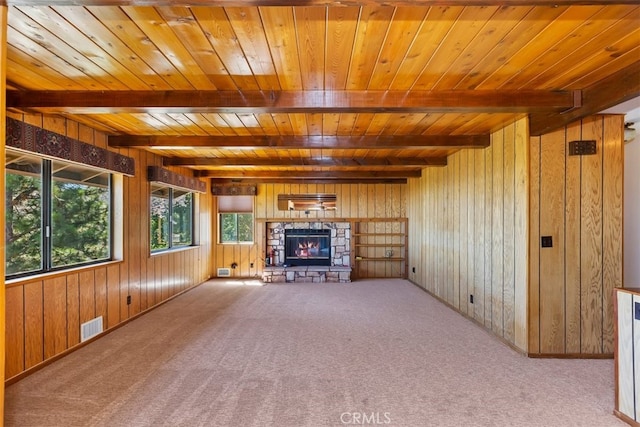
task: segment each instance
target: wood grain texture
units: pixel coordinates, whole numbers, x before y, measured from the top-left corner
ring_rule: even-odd
[[[93,319],[96,317],[95,281],[94,270],[79,273],[80,308],[80,322],[81,324]]]
[[[431,269],[434,274],[434,294],[444,300],[442,293],[445,287],[444,278],[444,270],[446,266],[444,257],[446,253],[445,230],[443,225],[444,219],[446,215],[445,211],[447,204],[445,193],[447,186],[443,179],[444,175],[444,170],[439,170],[434,172],[434,176],[435,212],[435,227],[433,227],[435,245],[433,246],[438,249],[432,254]]]
[[[484,312],[483,316],[485,327],[491,328],[492,322],[492,241],[492,236],[494,231],[492,227],[493,207],[493,180],[494,176],[493,165],[494,146],[491,146],[484,150],[485,158],[485,184],[484,195],[485,199],[484,204],[484,228],[485,232],[484,241],[484,289],[483,293],[484,297]],[[496,137],[495,132],[491,137]]]
[[[44,331],[44,359],[50,358],[67,349],[67,289],[65,277],[58,277],[53,279],[43,280],[43,287]]]
[[[468,152],[467,186],[468,208],[467,216],[468,222],[468,236],[475,236],[467,239],[468,256],[467,281],[467,308],[466,312],[469,317],[473,318],[475,309],[471,297],[475,292],[476,285],[475,280],[476,250],[476,246],[475,242],[477,237],[476,230],[476,198],[477,196],[475,184],[476,176],[475,161],[476,151]]]
[[[582,313],[581,342],[581,352],[586,353],[601,353],[603,340],[602,333],[603,318],[602,301],[603,296],[602,275],[602,259],[603,255],[602,240],[602,181],[603,125],[601,116],[583,120],[582,138],[597,140],[597,154],[583,157],[582,168],[581,197],[582,201],[581,210],[582,225],[581,232],[581,309]]]
[[[517,131],[514,124],[504,128],[503,161],[503,206],[502,217],[504,226],[502,243],[503,259],[502,271],[503,289],[502,314],[504,338],[510,342],[515,342],[516,305],[515,284],[516,236],[515,231],[516,227],[515,184],[515,165],[516,161],[515,138]],[[517,206],[521,210],[525,210],[526,206]],[[513,145],[508,142],[514,140]]]
[[[491,328],[496,335],[503,336],[504,332],[504,306],[505,292],[504,273],[506,261],[505,252],[505,194],[504,189],[505,183],[504,148],[506,139],[513,141],[513,127],[510,126],[511,134],[506,136],[506,129],[494,133],[492,144],[493,157],[492,172],[492,219],[491,228],[492,232],[491,241],[491,279],[490,283],[491,289]]]
[[[130,218],[129,223],[129,234],[126,235],[132,237],[128,245],[128,254],[126,263],[128,266],[129,294],[131,297],[131,303],[129,306],[129,316],[133,316],[140,312],[141,306],[141,272],[142,268],[141,259],[148,250],[147,247],[149,240],[147,230],[148,226],[146,220],[147,216],[139,215],[135,215]],[[128,205],[131,212],[148,212],[148,186],[140,186],[140,180],[125,180],[128,187]],[[142,153],[137,150],[130,150],[130,154],[133,158],[136,164],[140,164],[142,157]],[[99,300],[96,295],[96,302],[98,306]],[[96,292],[98,288],[96,276]]]
[[[126,298],[129,294],[129,274],[128,274],[130,250],[129,245],[124,244],[122,250],[122,258],[123,262],[119,265],[119,287],[118,285],[119,303],[118,305],[120,310],[119,317],[121,321],[125,320],[129,318],[129,307],[126,303]],[[123,207],[129,206],[130,198],[129,192],[131,187],[130,180],[125,178],[123,185],[123,193],[122,197]],[[124,221],[122,225],[122,233],[125,240],[131,235],[133,229],[129,221]],[[132,150],[120,150],[124,154],[129,155]]]
[[[102,316],[103,320],[103,325],[107,325],[108,321],[107,289],[107,271],[106,267],[94,269],[95,311],[95,316],[97,317]]]
[[[24,308],[24,286],[7,287],[5,292],[6,307],[5,311],[6,323],[5,343],[6,349],[4,374],[5,378],[10,378],[24,370],[25,362],[25,320],[23,306]]]
[[[444,170],[427,170],[420,179],[410,179],[407,188],[408,228],[416,231],[410,233],[410,248],[420,247],[425,272],[414,276],[417,284],[443,299],[460,312],[474,318],[493,333],[524,350],[527,346],[527,325],[526,320],[528,267],[526,254],[528,242],[528,195],[529,137],[526,123],[518,122],[492,134],[492,149],[468,151],[457,153],[450,157],[448,165]],[[468,295],[474,295],[474,304],[470,303]],[[511,282],[509,290],[506,282],[508,277]],[[445,265],[451,259],[451,269]],[[520,281],[516,292],[516,280]],[[411,263],[415,257],[410,254]]]
[[[460,171],[460,166],[461,160],[459,155],[452,159],[452,168],[450,169],[451,179],[453,180],[452,185],[453,212],[450,218],[451,224],[452,256],[452,264],[453,266],[451,279],[453,288],[451,291],[452,304],[456,309],[460,310],[460,278],[461,274],[460,263],[460,248],[462,245],[460,231],[460,182],[461,178]]]
[[[226,145],[185,150],[175,146],[162,154],[169,156],[209,158],[263,162],[267,159],[410,158],[443,158],[460,150],[460,145],[445,144],[441,150],[407,150],[400,143],[406,136],[435,137],[485,136],[531,112],[532,128],[541,133],[550,126],[557,130],[570,121],[638,95],[638,7],[630,0],[622,2],[602,1],[606,7],[565,2],[549,7],[550,1],[537,1],[524,4],[512,0],[505,3],[440,1],[400,2],[295,2],[224,3],[240,7],[185,5],[168,2],[152,6],[119,2],[101,6],[45,8],[13,7],[7,27],[6,58],[10,106],[32,111],[57,112],[85,127],[105,133],[86,137],[101,145],[106,133],[117,138],[132,134],[162,138],[251,138],[257,142],[269,137],[344,137],[348,138],[385,137],[398,143],[384,152],[355,145],[349,152],[322,151],[317,147],[291,147],[286,154],[272,146],[240,151]],[[143,270],[134,259],[122,278],[131,282],[132,314],[141,311],[144,304]],[[47,118],[53,128],[64,130],[65,119]],[[80,137],[82,129],[66,127],[65,132]],[[219,166],[205,165],[194,169],[215,171]],[[263,164],[255,165],[263,172],[271,170]],[[575,104],[580,90],[583,107]]]
[[[553,135],[557,142],[552,146],[558,149],[573,140],[592,139],[597,141],[597,154],[585,156],[571,156],[557,152],[557,158],[564,156],[564,170],[551,172],[548,160],[542,159],[542,168],[535,168],[532,154],[532,195],[535,195],[533,179],[557,183],[565,192],[565,200],[561,210],[554,206],[554,187],[540,187],[538,197],[531,197],[532,211],[540,212],[541,218],[562,217],[560,233],[564,235],[564,250],[560,257],[536,260],[534,251],[540,235],[545,233],[542,223],[536,225],[533,213],[531,219],[530,296],[529,300],[530,354],[540,354],[552,351],[543,344],[553,342],[559,350],[558,335],[564,334],[564,354],[592,356],[613,353],[613,304],[611,298],[614,286],[621,286],[622,262],[621,244],[622,236],[622,152],[621,144],[622,116],[594,116],[568,126],[563,130],[537,138],[531,138],[531,151],[535,152],[538,138],[544,140]],[[550,270],[562,275],[562,279],[545,285],[543,276],[535,277],[536,270],[546,271]],[[549,328],[548,319],[564,319],[564,331]],[[557,304],[552,300],[544,300],[548,294],[563,299],[563,304]],[[534,335],[538,319],[547,326]],[[535,288],[540,282],[540,305],[536,299]],[[535,347],[536,338],[541,342],[541,347]],[[548,249],[539,249],[543,253]]]
[[[66,276],[66,298],[67,296],[66,306],[67,320],[66,318],[67,328],[67,339],[66,348],[70,348],[79,343],[80,343],[79,294],[79,283],[78,274],[71,274]],[[105,321],[105,329],[107,326],[107,322]]]
[[[581,222],[581,172],[582,158],[578,156],[567,156],[566,161],[565,179],[566,199],[564,224],[565,230],[565,258],[566,262],[565,269],[565,297],[566,341],[566,351],[572,353],[580,353],[581,341]],[[580,140],[582,131],[581,124],[579,122],[567,127],[565,133],[566,141]]]
[[[544,208],[540,210],[540,236],[551,236],[553,240],[553,247],[540,249],[540,352],[545,353],[561,353],[565,352],[564,301],[564,217],[565,195],[564,190],[565,148],[564,131],[559,131],[547,135],[543,135],[541,139],[541,172],[540,197],[544,202]]]
[[[460,276],[459,281],[459,310],[465,315],[468,310],[468,295],[469,277],[468,273],[469,247],[467,236],[469,236],[468,226],[469,196],[469,184],[468,165],[469,151],[464,151],[459,154],[459,181],[460,185],[459,192],[459,214],[458,218],[459,230],[459,248],[460,252],[459,271]]]
[[[603,321],[603,353],[612,353],[614,348],[614,335],[613,292],[614,288],[622,287],[622,279],[623,241],[621,237],[623,233],[623,174],[619,173],[623,160],[624,145],[623,141],[624,117],[619,116],[604,119],[603,152],[603,255],[602,299]]]
[[[530,194],[529,217],[529,272],[528,295],[528,351],[535,354],[540,353],[540,211],[541,195],[540,191],[541,167],[540,161],[541,157],[541,137],[531,137],[530,160]]]
[[[474,318],[479,322],[485,324],[485,276],[486,260],[485,255],[487,230],[485,216],[486,212],[485,207],[486,191],[485,182],[487,178],[485,174],[485,153],[482,151],[476,151],[474,160],[475,164],[475,191],[476,195],[475,202],[475,236],[474,240],[475,244],[474,299]]]
[[[36,281],[24,285],[24,304],[25,320],[24,329],[25,333],[24,368],[28,369],[40,363],[44,360],[44,342],[43,337],[44,333],[43,326],[43,298],[42,281]]]
[[[515,159],[513,168],[514,172],[514,192],[515,196],[514,227],[515,240],[514,247],[514,273],[515,279],[514,288],[515,346],[523,351],[527,349],[528,328],[527,324],[528,308],[527,293],[529,269],[526,261],[528,257],[529,223],[530,184],[528,170],[530,162],[529,143],[529,122],[525,120],[518,120],[514,125],[514,143]]]
[[[115,326],[121,321],[120,316],[120,300],[119,296],[120,290],[119,291],[120,277],[120,269],[119,265],[115,265],[107,267],[107,312],[106,325],[108,329]]]
[[[421,261],[422,255],[421,247],[413,241],[408,242],[408,251],[407,262],[410,267],[409,268],[408,279],[414,283],[418,282],[417,278],[420,272],[418,270],[415,266]],[[414,203],[407,201],[407,210],[408,218],[419,218],[421,205],[422,204]],[[407,182],[407,190],[409,194],[415,194],[420,197],[419,183],[416,181]],[[420,224],[422,220],[418,219],[413,223]],[[415,268],[415,271],[411,269]]]

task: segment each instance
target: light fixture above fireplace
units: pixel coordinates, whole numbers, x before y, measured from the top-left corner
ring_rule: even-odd
[[[311,194],[278,194],[278,209],[283,211],[290,210],[310,211],[335,210],[337,198],[335,194],[322,194],[315,193]]]

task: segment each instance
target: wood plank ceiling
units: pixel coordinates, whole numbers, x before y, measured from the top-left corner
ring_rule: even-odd
[[[187,166],[217,182],[293,181],[322,182],[395,182],[419,175],[422,168],[446,164],[446,157],[457,150],[488,146],[491,132],[529,113],[532,133],[536,135],[640,94],[640,8],[631,1],[480,1],[346,1],[336,5],[329,1],[219,1],[215,7],[172,1],[159,2],[160,6],[134,6],[135,2],[114,0],[72,1],[8,1],[7,105],[12,110],[59,114],[108,133],[112,147],[139,147],[166,156],[165,164]]]

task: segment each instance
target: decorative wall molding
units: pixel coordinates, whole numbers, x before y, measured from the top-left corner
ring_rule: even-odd
[[[148,180],[151,182],[158,182],[179,188],[202,193],[206,192],[206,183],[194,177],[191,177],[178,173],[169,170],[158,166],[148,166]]]
[[[213,195],[220,196],[253,196],[257,195],[257,186],[253,185],[236,186],[234,185],[212,185],[211,191]]]
[[[46,156],[91,166],[130,176],[135,176],[135,162],[133,158],[79,141],[54,132],[43,129],[11,118],[6,118],[6,146]]]

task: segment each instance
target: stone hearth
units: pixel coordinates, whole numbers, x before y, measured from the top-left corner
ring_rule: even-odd
[[[287,282],[306,283],[322,283],[326,282],[341,283],[347,283],[351,281],[350,276],[351,272],[351,268],[342,266],[341,267],[333,266],[329,267],[323,266],[303,266],[299,267],[265,267],[262,278],[264,283],[283,283]]]

